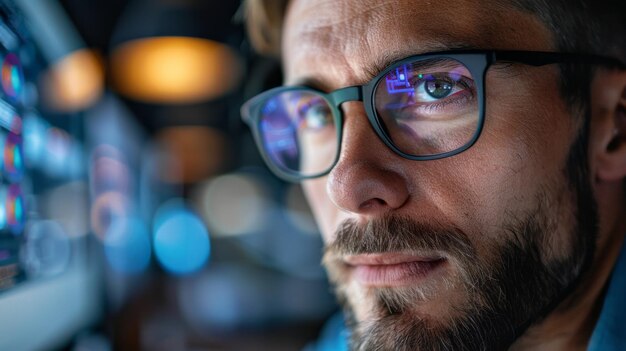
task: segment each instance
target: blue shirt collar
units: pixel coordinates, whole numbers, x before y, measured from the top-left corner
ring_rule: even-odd
[[[606,295],[604,301],[601,313],[591,338],[588,349],[590,351],[599,351],[626,350],[626,241],[625,241],[613,271]]]

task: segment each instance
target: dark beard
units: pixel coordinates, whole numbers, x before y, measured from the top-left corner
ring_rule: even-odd
[[[564,187],[561,195],[544,188],[538,195],[535,209],[517,218],[510,218],[502,233],[503,240],[491,244],[490,253],[497,256],[488,260],[480,258],[468,237],[461,229],[438,223],[417,222],[409,218],[391,217],[370,222],[364,228],[350,221],[344,222],[336,234],[336,239],[326,250],[324,261],[332,281],[337,285],[337,296],[344,306],[348,326],[351,330],[350,347],[354,350],[502,350],[507,348],[531,325],[540,321],[574,290],[581,276],[591,266],[597,232],[597,211],[588,174],[587,146],[586,137],[581,135],[572,146],[565,173],[570,187]],[[451,306],[457,317],[444,322],[412,313],[411,308],[429,299],[428,292],[406,290],[399,293],[396,289],[374,289],[376,320],[368,324],[357,322],[344,286],[346,269],[338,259],[341,255],[416,250],[444,251],[460,270],[457,288],[462,289],[467,302],[462,306]],[[551,235],[558,235],[555,204],[567,201],[576,219],[571,229],[570,246],[562,258],[546,258],[546,247]]]

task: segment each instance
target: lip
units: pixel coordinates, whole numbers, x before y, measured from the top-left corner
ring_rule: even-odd
[[[352,269],[353,277],[360,285],[375,287],[388,287],[412,285],[421,283],[436,274],[447,260],[439,256],[420,256],[402,253],[386,253],[384,254],[374,254],[350,256],[344,258],[344,262]]]

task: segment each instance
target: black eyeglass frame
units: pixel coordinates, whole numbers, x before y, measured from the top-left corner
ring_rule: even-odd
[[[626,70],[626,64],[615,58],[588,54],[564,53],[528,51],[470,50],[462,51],[447,51],[415,55],[396,61],[383,70],[366,84],[341,88],[328,93],[306,86],[285,86],[274,88],[260,94],[244,103],[241,108],[241,113],[243,121],[250,126],[257,145],[265,162],[274,173],[285,180],[294,182],[321,177],[329,173],[337,163],[340,155],[343,132],[343,113],[340,107],[343,103],[351,101],[359,101],[363,102],[367,117],[375,132],[384,144],[400,156],[409,160],[424,161],[440,159],[456,155],[468,149],[475,144],[482,132],[484,124],[486,100],[485,93],[485,79],[489,67],[497,61],[504,62],[519,63],[534,66],[541,66],[560,63],[598,65],[613,69]],[[431,59],[449,59],[456,60],[467,68],[473,78],[476,89],[479,112],[478,124],[472,138],[465,144],[451,151],[437,154],[417,156],[405,153],[396,147],[382,125],[374,105],[376,89],[386,75],[394,69],[404,64],[412,63]],[[332,114],[336,128],[338,146],[335,157],[331,165],[323,171],[309,175],[302,175],[297,172],[281,168],[274,163],[265,148],[259,125],[262,107],[271,98],[277,95],[289,91],[311,91],[324,99],[332,110]]]

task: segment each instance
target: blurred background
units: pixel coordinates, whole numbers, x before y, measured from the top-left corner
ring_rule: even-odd
[[[299,186],[279,181],[264,167],[247,127],[239,120],[240,103],[263,90],[279,85],[282,79],[277,61],[253,54],[245,34],[239,0],[0,0],[0,350],[103,350],[301,350],[315,339],[324,323],[337,309],[320,262],[323,244]]]

